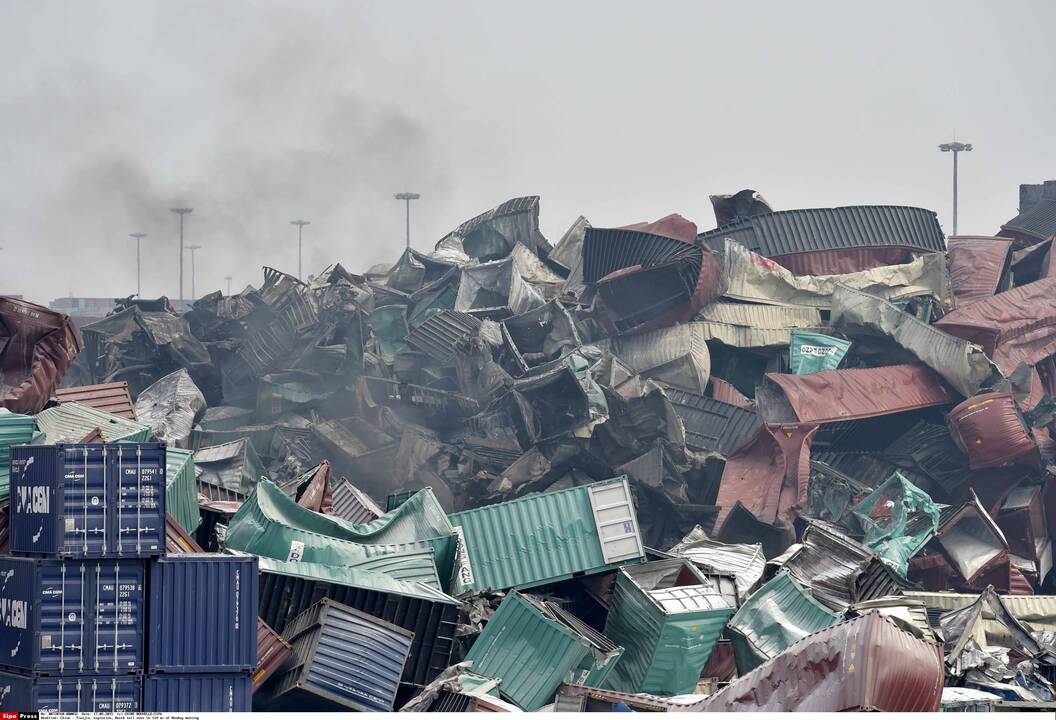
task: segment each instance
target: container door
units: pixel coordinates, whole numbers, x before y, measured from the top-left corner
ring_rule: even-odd
[[[73,674],[92,671],[85,649],[89,640],[90,622],[86,592],[88,577],[85,563],[73,562],[42,563],[39,567],[39,586],[40,590],[39,611],[39,637],[33,638],[40,643],[39,659],[36,670],[43,672]]]
[[[37,678],[37,711],[46,711],[68,713],[87,711],[89,709],[82,706],[82,685],[85,681],[80,678]]]
[[[137,556],[162,554],[165,546],[165,518],[164,501],[166,477],[165,447],[154,444],[144,445],[128,444],[110,447],[111,471],[116,479],[115,501],[111,519],[115,528],[115,550],[120,555]]]
[[[97,557],[105,555],[110,549],[107,540],[107,507],[110,502],[108,483],[107,451],[104,445],[83,445],[64,448],[62,523],[63,541],[59,550],[62,555],[80,557]]]
[[[94,671],[102,673],[125,674],[143,669],[143,617],[145,571],[141,562],[110,562],[90,563],[90,570],[93,574],[95,615],[93,626],[94,647],[90,656]]]
[[[127,677],[103,677],[86,680],[82,687],[82,704],[85,708],[85,712],[96,713],[121,714],[139,711],[141,683],[137,675]]]
[[[602,549],[603,558],[607,564],[642,557],[644,553],[634,507],[626,481],[625,479],[610,483],[588,487],[592,509]]]

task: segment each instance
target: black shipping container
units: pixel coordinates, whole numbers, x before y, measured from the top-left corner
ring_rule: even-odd
[[[285,628],[298,615],[324,598],[329,598],[349,607],[366,613],[414,633],[409,660],[404,669],[402,683],[419,687],[427,684],[449,665],[458,615],[458,606],[424,599],[386,593],[275,573],[261,572],[259,586],[260,614],[267,624],[285,636]]]
[[[11,552],[15,554],[62,558],[136,558],[162,555],[165,547],[165,504],[166,468],[165,445],[158,443],[119,443],[115,444],[63,444],[47,446],[18,446],[12,448],[10,489],[11,499]]]
[[[40,675],[77,675],[96,674],[115,675],[142,672],[144,665],[145,565],[141,560],[55,560],[36,558],[0,557],[0,667]]]

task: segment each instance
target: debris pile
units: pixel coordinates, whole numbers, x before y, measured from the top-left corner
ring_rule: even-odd
[[[111,315],[78,331],[65,318],[16,300],[0,299],[0,456],[10,444],[95,441],[167,442],[170,547],[259,557],[260,644],[270,658],[254,688],[256,708],[459,710],[934,710],[947,706],[1056,703],[1056,578],[1052,572],[1056,514],[1056,283],[1048,270],[1052,238],[944,237],[934,212],[911,207],[867,206],[776,211],[754,190],[711,198],[721,227],[704,232],[679,214],[623,227],[596,227],[581,216],[554,246],[539,231],[539,198],[515,198],[462,224],[424,253],[408,247],[393,265],[354,274],[337,263],[305,281],[267,267],[260,288],[206,295],[180,316],[166,300],[121,300]],[[353,690],[325,688],[328,673],[358,677],[371,648],[386,655],[384,672]],[[327,636],[354,637],[346,653],[323,653]]]

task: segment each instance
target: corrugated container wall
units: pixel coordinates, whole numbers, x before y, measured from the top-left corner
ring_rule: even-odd
[[[250,712],[252,708],[252,680],[248,675],[240,674],[191,674],[179,675],[159,674],[146,677],[143,682],[143,700],[142,707],[144,712],[178,713],[183,712],[209,713],[218,712]]]
[[[2,557],[0,563],[0,666],[43,675],[76,674],[125,674],[143,671],[143,644],[145,568],[143,562],[106,560],[65,561],[30,558]]]
[[[8,499],[9,493],[9,480],[11,449],[12,446],[27,444],[31,442],[36,431],[35,419],[31,416],[13,413],[4,408],[0,408],[0,500]]]
[[[12,449],[12,481],[11,547],[12,553],[53,557],[130,558],[157,556],[165,551],[165,494],[166,454],[164,445],[156,443],[130,444],[98,444],[83,445],[23,446]]]
[[[292,654],[292,648],[290,644],[262,620],[258,617],[257,626],[257,653],[258,669],[253,675],[253,692],[256,693],[285,662]]]
[[[38,677],[0,673],[0,711],[25,712],[100,713],[123,715],[141,711],[142,677],[138,675],[85,677]]]
[[[300,614],[286,629],[286,635],[292,644],[295,658],[270,686],[263,699],[268,706],[289,711],[316,709],[348,709],[370,712],[388,712],[392,710],[411,647],[413,633],[327,598]]]
[[[258,570],[256,557],[200,554],[188,554],[162,558],[152,563],[150,570],[148,641],[148,668],[150,672],[182,673],[197,672],[223,673],[253,671],[257,663],[257,598]]]
[[[166,449],[166,510],[180,525],[185,531],[193,533],[201,523],[196,478],[196,471],[192,451],[171,447]]]
[[[539,494],[450,515],[459,537],[455,592],[486,589],[528,588],[584,574],[596,573],[645,558],[633,502],[626,478],[621,478],[554,492]]]

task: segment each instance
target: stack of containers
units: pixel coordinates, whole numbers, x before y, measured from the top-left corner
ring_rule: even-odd
[[[149,559],[163,554],[165,545],[165,446],[157,443],[125,444],[75,444],[13,447],[11,457],[10,557],[0,557],[0,711],[131,712],[142,710],[143,673],[146,666],[145,623]]]

